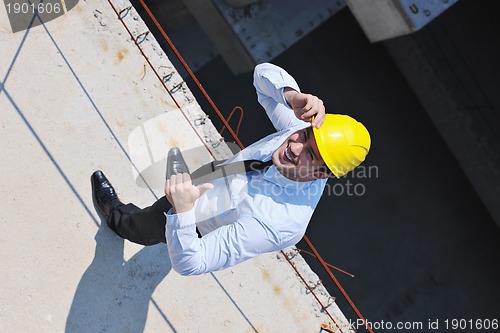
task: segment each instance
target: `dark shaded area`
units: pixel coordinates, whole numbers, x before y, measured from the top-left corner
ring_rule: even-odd
[[[176,331],[162,311],[158,308],[152,295],[156,287],[165,277],[171,269],[171,264],[165,246],[149,246],[142,249],[126,262],[123,257],[124,240],[116,235],[102,222],[95,237],[96,245],[95,257],[80,280],[72,302],[65,329],[65,333],[90,332],[117,332],[126,327],[128,332],[144,332],[150,302],[156,307],[172,330]],[[158,262],[157,257],[166,258],[163,262]]]
[[[479,5],[463,4],[418,33],[384,42],[386,47],[435,125],[465,173],[490,214],[500,228],[500,149],[500,99],[496,91],[500,81],[500,69],[497,61],[500,57],[500,44],[496,34],[499,27],[493,11],[493,1],[484,1]]]
[[[422,322],[425,330],[428,321],[440,320],[440,331],[444,329],[444,319],[498,319],[500,298],[500,240],[498,229],[412,90],[382,43],[370,44],[348,9],[345,9],[272,61],[294,76],[303,91],[314,93],[324,100],[329,112],[349,114],[363,122],[371,132],[373,141],[372,149],[364,165],[366,173],[339,180],[330,180],[329,186],[314,215],[307,233],[325,260],[355,274],[355,279],[335,273],[365,317],[374,322]],[[492,82],[481,91],[496,98],[488,99],[490,110],[496,108],[499,66],[491,52],[500,50],[496,33],[499,24],[494,11],[487,9],[483,2],[461,1],[417,34],[435,38],[431,31],[437,25],[448,26],[458,51],[473,64],[471,71],[490,71],[483,76]],[[274,130],[257,101],[252,84],[252,73],[233,76],[221,58],[217,58],[195,73],[226,118],[234,106],[241,105],[245,110],[244,122],[239,134],[243,144],[248,145]],[[314,259],[306,257],[313,269],[317,272],[348,318],[356,318],[337,289]],[[187,81],[198,100],[218,128],[223,127],[192,81]],[[475,41],[473,48],[468,46],[468,41]],[[231,122],[236,128],[237,116]],[[457,76],[466,74],[457,69]],[[474,20],[462,25],[464,19]],[[470,91],[470,87],[463,86],[464,91]],[[308,248],[301,242],[298,247]]]

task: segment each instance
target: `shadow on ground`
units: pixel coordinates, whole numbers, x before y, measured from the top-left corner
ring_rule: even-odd
[[[166,247],[161,245],[145,247],[127,261],[124,260],[124,240],[114,235],[115,234],[102,222],[95,237],[96,243],[95,257],[83,276],[77,288],[66,323],[66,333],[81,332],[143,332],[147,316],[149,304],[154,290],[169,272],[171,267]]]

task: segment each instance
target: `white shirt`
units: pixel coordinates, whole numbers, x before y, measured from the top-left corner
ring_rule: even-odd
[[[196,201],[192,210],[178,214],[166,213],[166,241],[173,269],[183,275],[197,275],[222,269],[232,266],[262,253],[281,250],[298,243],[305,233],[308,224],[325,187],[326,179],[303,182],[294,181],[284,177],[273,164],[267,171],[254,172],[232,176],[227,179],[218,179],[214,181],[215,189],[208,190]],[[279,67],[267,63],[257,65],[254,72],[254,82],[259,102],[265,109],[277,132],[268,136],[249,146],[230,159],[228,163],[247,159],[270,160],[273,153],[291,134],[311,125],[296,118],[283,96],[283,88],[288,87],[300,91],[296,82],[288,73]],[[198,238],[195,227],[203,234],[203,238]]]

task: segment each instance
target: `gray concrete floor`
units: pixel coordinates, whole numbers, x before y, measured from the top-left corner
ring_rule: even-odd
[[[296,79],[304,92],[314,93],[324,100],[329,112],[350,114],[364,122],[372,134],[373,146],[365,165],[377,167],[378,177],[346,179],[340,181],[346,190],[347,181],[364,187],[364,195],[328,195],[323,198],[314,216],[307,233],[327,261],[356,274],[354,279],[336,274],[363,314],[371,321],[420,321],[425,323],[439,319],[444,326],[444,319],[497,319],[500,312],[500,267],[500,237],[496,226],[400,72],[381,43],[370,44],[348,10],[346,8],[273,61],[288,70]],[[233,77],[219,56],[197,72],[198,77],[216,103],[227,116],[235,105],[244,106],[245,116],[239,137],[247,145],[273,130],[256,101],[250,73]],[[348,317],[354,318],[335,286],[323,275],[323,281]],[[310,265],[322,276],[322,269],[311,258]],[[210,113],[209,107],[204,105],[205,112]],[[457,10],[468,10],[457,5]],[[337,182],[330,179],[330,186]]]

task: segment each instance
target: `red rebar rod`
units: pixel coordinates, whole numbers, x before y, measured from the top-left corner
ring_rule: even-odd
[[[332,321],[335,325],[340,331],[342,333],[343,333],[342,329],[340,327],[332,316],[327,309],[323,304],[318,297],[314,292],[314,291],[309,285],[304,278],[300,273],[289,257],[288,257],[284,251],[280,251],[287,261],[292,267],[296,273],[302,281],[306,287],[314,297],[321,307],[322,309]]]
[[[241,126],[242,121],[244,116],[244,111],[242,107],[240,106],[235,106],[227,118],[228,123],[231,119],[235,111],[238,110],[240,111],[240,117],[237,125],[235,134],[238,136],[239,130]],[[222,134],[225,129],[225,126],[223,126],[219,133]]]
[[[351,307],[359,318],[363,320],[365,327],[370,333],[374,333],[370,326],[368,325],[367,321],[363,316],[349,296],[340,283],[334,275],[326,263],[312,243],[306,235],[304,235],[304,239],[315,255],[318,260],[341,292],[348,302]]]
[[[326,263],[328,267],[332,268],[344,274],[353,278],[354,278],[354,275],[350,273],[335,266],[328,263]],[[303,252],[317,259],[317,258],[314,254],[314,253],[301,249],[298,249],[299,252]]]
[[[243,145],[218,108],[203,87],[188,65],[185,61],[182,56],[168,36],[148,7],[143,0],[139,0],[141,4],[160,32],[180,61],[183,66],[187,71],[207,100],[215,111],[234,139],[241,149],[245,149]]]
[[[135,44],[137,48],[144,58],[162,85],[174,102],[177,108],[182,111],[182,108],[164,82],[158,72],[154,67],[149,59],[146,55],[143,50],[140,46],[136,38],[130,30],[123,20],[121,16],[121,12],[119,12],[110,0],[108,2],[122,24],[128,33]],[[213,154],[208,147],[198,132],[199,131],[194,131],[199,138],[204,144],[210,154],[215,158]],[[190,124],[190,122],[187,116],[184,112],[180,112],[186,119]]]

